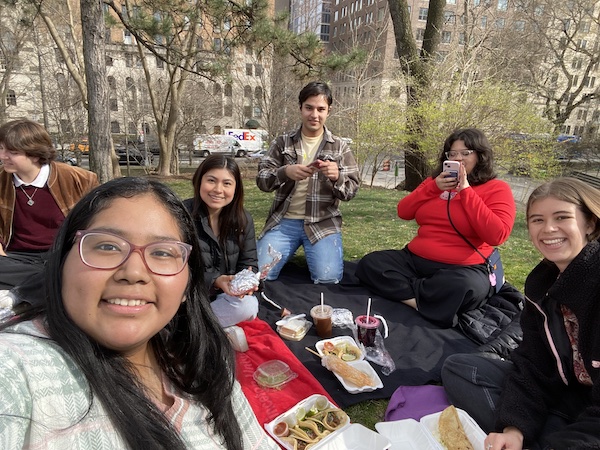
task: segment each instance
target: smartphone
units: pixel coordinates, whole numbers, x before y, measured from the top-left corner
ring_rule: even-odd
[[[446,177],[456,178],[457,180],[459,176],[460,166],[460,161],[455,161],[447,160],[443,162],[443,171],[451,174]]]

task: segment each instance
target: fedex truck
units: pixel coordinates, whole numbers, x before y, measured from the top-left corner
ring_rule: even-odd
[[[263,149],[263,136],[265,132],[261,130],[251,129],[224,129],[223,134],[234,137],[240,144],[240,148],[237,149],[237,156],[244,156],[250,153],[254,153]]]

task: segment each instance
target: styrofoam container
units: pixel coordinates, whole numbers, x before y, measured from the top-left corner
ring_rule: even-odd
[[[391,443],[390,450],[439,450],[440,446],[430,433],[426,430],[422,424],[413,419],[405,419],[396,421],[384,422],[380,422],[375,425],[376,430],[382,435],[389,439]]]
[[[352,424],[338,433],[321,447],[322,450],[386,450],[391,448],[391,443],[389,439],[359,424]]]
[[[367,360],[360,360],[362,361],[349,362],[348,364],[370,376],[375,382],[375,386],[367,386],[357,387],[356,385],[348,383],[340,376],[333,372],[333,373],[343,386],[348,392],[353,394],[365,392],[370,392],[383,387],[383,383],[377,373],[372,367]]]
[[[360,353],[357,359],[351,362],[364,360],[364,355],[360,348],[356,343],[356,342],[352,337],[348,336],[339,336],[330,339],[326,339],[318,341],[315,345],[315,347],[320,356],[324,356],[324,346],[326,342],[331,342],[334,346],[343,343],[353,346],[358,349]]]
[[[468,413],[463,410],[456,408],[460,420],[467,436],[473,446],[477,450],[482,450],[484,447],[484,441],[486,437],[485,433]],[[445,448],[441,445],[438,425],[441,412],[432,414],[428,415],[421,418],[420,422],[436,440],[442,449]]]
[[[314,394],[299,402],[293,407],[278,416],[270,422],[264,425],[265,430],[284,448],[290,450],[292,449],[291,445],[283,441],[274,433],[274,429],[277,424],[281,422],[287,423],[289,427],[295,426],[298,420],[297,415],[299,410],[306,412],[319,405],[321,410],[329,408],[337,408],[337,406],[330,402],[325,396],[318,394]],[[319,449],[329,449],[325,445],[341,432],[350,426],[349,417],[347,422],[338,429],[323,438],[311,448],[316,450]]]

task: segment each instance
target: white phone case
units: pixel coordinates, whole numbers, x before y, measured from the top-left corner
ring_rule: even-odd
[[[443,170],[444,172],[448,172],[451,174],[450,177],[458,178],[459,174],[460,167],[460,163],[461,162],[457,161],[446,160],[443,164]]]

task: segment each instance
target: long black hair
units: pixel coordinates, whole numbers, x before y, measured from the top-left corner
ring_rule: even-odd
[[[78,275],[63,273],[63,266],[68,253],[74,249],[77,230],[85,229],[99,212],[108,208],[116,198],[130,198],[149,194],[155,196],[177,221],[183,241],[193,246],[189,260],[189,279],[186,291],[186,300],[166,327],[149,340],[162,371],[180,392],[208,409],[208,421],[228,449],[242,450],[241,431],[232,407],[232,393],[234,381],[234,354],[227,338],[211,310],[203,280],[204,268],[192,219],[182,203],[170,189],[159,182],[143,178],[120,178],[108,182],[94,189],[80,200],[62,224],[54,243],[46,270],[47,300],[45,304],[31,309],[18,317],[18,321],[45,314],[49,334],[72,358],[85,375],[91,389],[91,401],[97,399],[102,403],[115,427],[129,448],[143,450],[157,449],[182,450],[186,447],[180,436],[154,404],[144,393],[144,389],[127,359],[117,352],[104,347],[82,331],[66,313],[61,292],[63,283],[68,283],[69,277]]]
[[[200,189],[202,181],[202,177],[208,172],[214,169],[226,169],[233,177],[236,183],[234,195],[231,203],[223,207],[219,215],[219,224],[218,224],[220,244],[223,248],[228,237],[232,237],[237,239],[239,248],[244,250],[244,242],[245,230],[248,225],[247,218],[244,209],[244,192],[241,172],[238,165],[233,158],[227,156],[214,154],[207,157],[199,166],[196,170],[193,176],[192,182],[194,190],[194,198],[192,214],[195,218],[200,211],[203,215],[208,216],[208,211],[206,205],[200,195]]]
[[[494,171],[493,154],[492,148],[486,136],[481,130],[474,128],[466,128],[454,131],[445,141],[441,152],[438,159],[438,165],[434,171],[432,177],[435,178],[443,171],[443,163],[447,158],[445,153],[450,151],[452,144],[456,141],[460,140],[464,142],[467,149],[475,150],[477,158],[477,163],[467,178],[471,185],[479,185],[497,177]]]

